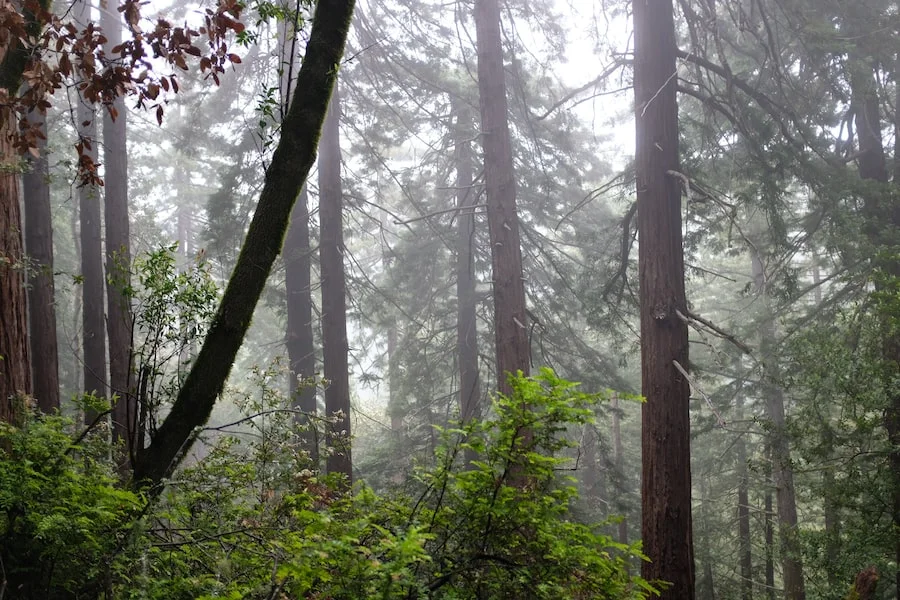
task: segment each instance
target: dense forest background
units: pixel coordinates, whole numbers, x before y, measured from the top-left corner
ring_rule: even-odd
[[[0,578],[1,598],[111,598],[588,598],[898,598],[900,574],[900,6],[883,0],[655,0],[587,2],[399,0],[124,4],[32,1],[0,5]]]

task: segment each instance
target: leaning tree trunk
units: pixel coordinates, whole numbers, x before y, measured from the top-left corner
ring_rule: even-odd
[[[463,104],[457,111],[456,146],[456,175],[457,231],[456,283],[457,293],[457,356],[459,372],[459,402],[460,418],[463,423],[480,417],[480,381],[478,364],[475,261],[475,206],[478,196],[473,185],[473,160],[471,142],[473,136],[472,117],[468,108]]]
[[[133,479],[137,486],[149,485],[153,494],[162,490],[161,484],[177,465],[179,460],[194,441],[194,431],[206,422],[231,370],[274,262],[280,251],[294,203],[315,160],[317,145],[339,65],[343,54],[354,6],[354,0],[319,0],[304,58],[298,77],[295,94],[281,128],[281,135],[266,173],[264,186],[240,254],[210,329],[168,415],[148,447],[139,453]]]
[[[24,205],[24,226],[25,248],[29,261],[28,313],[31,359],[31,368],[34,378],[33,392],[39,408],[45,413],[51,413],[60,408],[60,399],[54,277],[52,213],[51,207],[46,138],[38,140],[38,156],[29,160],[30,164],[22,178]],[[29,121],[39,121],[42,132],[46,135],[45,117],[31,111]]]
[[[646,399],[642,412],[642,535],[644,552],[651,559],[642,564],[642,576],[646,579],[672,582],[660,597],[684,600],[694,598],[694,562],[692,536],[689,395],[689,382],[675,365],[688,369],[688,339],[686,322],[681,317],[687,313],[684,282],[681,206],[681,192],[675,174],[679,171],[674,18],[671,0],[661,0],[656,2],[634,2],[634,75],[636,126],[636,167],[639,245],[642,382],[642,392]]]
[[[301,442],[303,449],[309,453],[312,463],[318,465],[318,449],[315,417],[317,410],[316,387],[313,381],[315,374],[315,352],[312,321],[311,272],[311,256],[308,199],[307,192],[303,188],[293,210],[283,252],[287,306],[286,344],[290,366],[289,373],[289,389],[293,407],[302,412],[296,422],[303,427]]]
[[[127,136],[127,113],[123,97],[118,97],[111,107],[113,113],[104,110],[103,127],[105,184],[104,188],[106,237],[107,315],[106,325],[109,344],[109,369],[111,394],[118,396],[112,415],[114,439],[124,441],[126,448],[127,466],[132,463],[142,441],[138,437],[136,397],[132,388],[131,372],[132,350],[132,312],[128,290],[131,286],[130,268],[131,262],[128,184]],[[101,25],[108,40],[106,46],[109,50],[122,42],[122,24],[117,2],[110,2],[105,7],[101,4]]]
[[[326,461],[327,472],[344,474],[348,485],[352,485],[350,401],[345,279],[343,259],[343,234],[340,136],[339,132],[340,102],[337,87],[335,89],[323,128],[320,146],[319,171],[320,265],[322,298],[322,327],[324,374],[327,384],[325,392],[326,416],[334,421],[327,424],[326,441],[329,451]]]
[[[508,120],[508,109],[498,0],[475,0],[475,16],[478,62],[478,80],[481,115],[481,131],[484,156],[487,214],[492,261],[495,342],[498,388],[502,393],[511,394],[507,376],[519,372],[528,375],[530,370],[530,356],[523,275],[512,151]]]
[[[763,300],[764,314],[760,329],[760,351],[764,365],[763,372],[766,409],[772,428],[770,436],[772,456],[772,473],[776,499],[779,535],[785,598],[789,600],[805,600],[805,589],[798,535],[798,522],[792,464],[790,456],[790,444],[787,433],[783,390],[777,382],[780,376],[776,358],[773,353],[775,342],[775,319],[769,308],[766,277],[761,257],[755,251],[752,256],[752,270],[757,289]]]

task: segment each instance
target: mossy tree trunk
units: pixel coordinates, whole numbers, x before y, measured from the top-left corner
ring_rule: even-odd
[[[281,128],[281,137],[272,156],[258,204],[238,259],[208,334],[170,412],[149,446],[140,453],[134,470],[134,482],[140,486],[152,486],[155,493],[161,490],[160,484],[177,465],[180,458],[193,442],[195,430],[205,424],[226,381],[274,262],[280,252],[295,201],[315,160],[319,138],[346,41],[354,6],[354,0],[319,0],[293,98]]]

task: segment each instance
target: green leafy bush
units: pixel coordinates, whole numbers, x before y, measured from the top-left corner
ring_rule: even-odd
[[[2,441],[8,447],[0,463],[3,558],[11,582],[25,586],[16,597],[203,598],[457,599],[474,598],[643,598],[653,592],[649,584],[629,573],[629,563],[641,557],[637,545],[619,545],[600,532],[602,525],[590,526],[572,521],[570,510],[577,494],[568,458],[563,457],[569,427],[589,421],[597,397],[581,393],[546,369],[535,378],[512,378],[513,395],[497,397],[492,418],[457,429],[444,429],[435,467],[417,471],[415,493],[379,496],[362,484],[351,495],[312,468],[290,402],[268,386],[269,371],[259,372],[258,396],[238,403],[245,414],[234,423],[205,430],[205,457],[175,474],[158,502],[147,507],[137,495],[118,488],[100,435],[73,442],[61,418],[29,419],[21,429],[5,426]]]
[[[19,428],[0,422],[0,563],[2,579],[0,586],[12,598],[54,598],[97,597],[106,579],[106,566],[126,541],[129,528],[144,504],[137,495],[120,487],[107,458],[109,448],[104,436],[89,435],[75,442],[69,433],[74,423],[61,417],[28,414]]]

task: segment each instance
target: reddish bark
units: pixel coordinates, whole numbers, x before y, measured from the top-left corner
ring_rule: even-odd
[[[510,395],[511,389],[507,382],[507,375],[521,371],[528,376],[530,369],[530,352],[528,336],[518,217],[516,203],[516,190],[508,118],[508,110],[498,0],[476,0],[475,4],[481,125],[481,132],[484,155],[487,213],[492,262],[495,344],[498,387],[501,392]]]
[[[41,412],[50,413],[59,408],[59,388],[58,357],[53,260],[53,237],[48,165],[46,153],[46,139],[38,142],[39,157],[30,159],[30,165],[22,179],[24,203],[24,218],[25,248],[29,262],[28,312],[31,364],[34,387],[34,395]],[[46,127],[42,117],[33,111],[28,118],[41,122],[40,129],[46,134]]]
[[[686,323],[677,313],[686,314],[680,188],[673,174],[679,171],[674,18],[671,0],[634,3],[634,79],[636,122],[636,168],[638,213],[642,380],[642,392],[646,399],[642,412],[642,548],[651,561],[642,563],[642,575],[645,579],[671,582],[660,597],[684,600],[694,599],[694,562],[692,536],[690,446],[689,383],[673,363],[688,369],[688,340]]]

